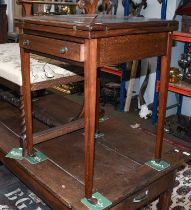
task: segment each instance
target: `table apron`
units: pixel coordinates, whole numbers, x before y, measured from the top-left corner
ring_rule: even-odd
[[[98,40],[98,56],[97,65],[100,66],[111,64],[116,64],[125,62],[129,60],[139,60],[144,58],[157,56],[166,55],[167,49],[167,43],[168,33],[164,32],[160,33],[138,34],[122,36],[115,37],[103,38]]]

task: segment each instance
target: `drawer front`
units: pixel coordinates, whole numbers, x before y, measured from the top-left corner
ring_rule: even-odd
[[[59,40],[30,35],[25,35],[25,34],[20,36],[20,46],[24,48],[43,53],[51,55],[58,57],[72,60],[80,62],[83,62],[84,60],[84,53],[85,55],[84,48],[84,44],[77,43],[68,41]]]
[[[139,191],[134,194],[126,199],[125,200],[114,207],[113,206],[112,210],[123,210],[121,209],[128,210],[137,209],[141,208],[146,205],[161,194],[168,190],[171,190],[173,186],[174,180],[174,173],[170,173],[162,177],[156,181],[152,183],[146,187]]]

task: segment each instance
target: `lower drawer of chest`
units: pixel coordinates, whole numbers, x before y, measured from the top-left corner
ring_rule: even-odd
[[[170,173],[164,176],[163,176],[156,181],[152,183],[130,196],[125,199],[117,205],[111,209],[114,210],[131,210],[138,209],[148,204],[160,195],[166,191],[170,189],[171,190],[172,185],[173,187],[174,179],[174,173]]]

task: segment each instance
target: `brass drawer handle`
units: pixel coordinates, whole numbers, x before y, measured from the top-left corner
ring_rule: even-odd
[[[66,47],[60,49],[60,53],[63,54],[67,52],[68,52],[68,48]]]
[[[135,203],[139,203],[148,198],[148,194],[149,192],[147,189],[144,193],[140,193],[138,196],[134,197],[133,202]]]
[[[31,41],[29,40],[24,40],[23,43],[24,46],[29,46],[31,43]]]

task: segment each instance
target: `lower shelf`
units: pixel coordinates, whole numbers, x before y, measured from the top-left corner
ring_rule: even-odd
[[[189,82],[179,81],[181,82],[173,83],[169,83],[169,85],[168,90],[173,92],[181,94],[186,96],[191,97],[191,84],[187,83]]]

